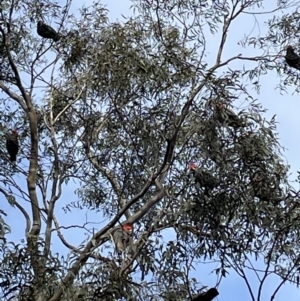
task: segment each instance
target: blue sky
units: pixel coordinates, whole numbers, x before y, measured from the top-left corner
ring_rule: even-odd
[[[261,78],[262,86],[260,95],[253,94],[263,106],[269,110],[263,116],[269,120],[275,113],[278,126],[280,144],[286,148],[284,155],[286,163],[291,165],[291,180],[295,179],[299,169],[298,155],[300,151],[300,140],[297,135],[297,129],[300,128],[300,118],[298,117],[300,110],[300,98],[298,94],[293,94],[293,89],[289,89],[289,93],[281,96],[279,91],[274,90],[279,80],[276,73],[269,71],[267,75]],[[267,28],[263,22],[273,15],[260,15],[257,19],[259,26],[254,27],[254,18],[249,15],[245,15],[236,21],[229,32],[227,44],[224,53],[224,59],[234,56],[240,53],[246,56],[252,56],[256,54],[260,54],[261,50],[254,50],[250,48],[245,49],[237,45],[237,41],[242,38],[245,34],[252,32],[253,35],[266,32]],[[70,213],[64,214],[62,210],[63,205],[77,199],[73,193],[76,188],[71,183],[64,190],[62,198],[57,205],[56,212],[58,220],[65,226],[76,224],[80,221],[84,222],[87,217],[89,221],[95,222],[95,228],[100,229],[107,221],[99,219],[99,215],[89,212],[78,211],[74,210]],[[251,300],[245,285],[241,278],[232,271],[222,282],[219,288],[220,295],[217,299],[226,301]],[[17,210],[7,205],[2,207],[8,214],[6,221],[12,228],[11,239],[18,241],[24,237],[24,222],[22,217]],[[107,5],[110,21],[123,21],[122,13],[125,16],[131,15],[129,8],[131,4],[128,0],[114,1],[105,0],[101,2]],[[217,277],[210,273],[215,264],[200,264],[197,272],[192,273],[203,285],[212,286],[216,285]],[[290,285],[285,285],[280,291],[275,300],[295,300],[299,298],[298,289]],[[67,240],[72,244],[77,245],[82,242],[85,237],[78,230],[72,230],[63,232]],[[219,37],[208,36],[208,55],[207,61],[212,64],[217,51],[216,42]],[[263,296],[262,301],[269,300],[278,282],[277,278],[271,278],[264,287]],[[61,253],[65,251],[58,239],[54,238],[53,243],[53,251]],[[93,1],[85,1],[83,2],[75,0],[71,11],[76,14],[77,9],[84,3],[89,6]],[[258,285],[253,275],[249,277],[254,292],[256,292]],[[242,61],[236,61],[229,66],[232,68],[241,68]],[[267,0],[266,2],[266,9],[274,8],[275,2]],[[174,238],[169,231],[166,240]],[[256,266],[263,269],[263,263],[259,262]],[[298,188],[297,182],[294,187]],[[246,68],[250,64],[245,64]]]

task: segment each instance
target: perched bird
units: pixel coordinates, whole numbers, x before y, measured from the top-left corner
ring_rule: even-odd
[[[16,161],[16,157],[19,149],[18,134],[16,130],[12,130],[11,134],[6,133],[6,145],[8,153],[10,157],[10,160],[11,162],[15,162]]]
[[[228,124],[228,126],[230,126],[236,129],[240,127],[244,127],[246,126],[240,118],[231,110],[225,107],[225,105],[221,103],[217,103],[216,105],[216,109],[217,117],[219,120],[219,121],[223,123],[223,122]]]
[[[300,70],[300,58],[295,52],[292,46],[288,45],[290,46],[287,46],[286,51],[285,60],[286,62],[289,66],[298,70]]]
[[[209,173],[203,170],[199,169],[195,163],[191,163],[189,167],[190,170],[194,177],[196,181],[200,186],[200,187],[205,188],[205,194],[206,194],[215,187],[219,185],[219,181]]]
[[[129,246],[132,240],[133,225],[129,223],[127,223],[123,225],[122,228],[118,228],[113,234],[113,239],[115,246],[116,251],[120,254],[121,253]]]
[[[37,32],[41,37],[54,40],[56,43],[61,37],[53,28],[48,25],[44,24],[42,21],[38,21],[37,26]]]

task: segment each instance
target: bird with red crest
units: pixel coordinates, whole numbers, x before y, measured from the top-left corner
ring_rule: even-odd
[[[290,44],[288,47],[287,45],[285,59],[286,62],[289,66],[298,70],[300,70],[300,59],[299,55],[296,54],[293,47]]]
[[[214,188],[219,185],[219,181],[213,176],[208,172],[202,169],[199,169],[196,163],[191,163],[189,166],[190,171],[194,177],[196,182],[197,183],[198,183],[200,187],[205,189],[205,194],[208,194],[208,191],[212,190]]]
[[[132,242],[133,225],[130,223],[124,223],[121,228],[118,228],[114,231],[113,236],[113,240],[115,247],[116,250],[119,254],[123,252],[129,247]]]
[[[6,146],[8,153],[10,157],[10,161],[12,162],[16,162],[17,156],[19,149],[18,133],[15,129],[10,132],[12,133],[7,133],[6,136]]]

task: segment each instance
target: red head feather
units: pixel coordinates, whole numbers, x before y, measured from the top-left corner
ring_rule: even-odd
[[[133,231],[133,225],[131,223],[127,223],[122,226],[122,227],[124,231],[129,232]]]
[[[12,132],[12,134],[17,135],[18,134],[17,130],[13,129]]]
[[[197,168],[197,164],[195,163],[191,163],[189,167],[190,170],[196,170]]]

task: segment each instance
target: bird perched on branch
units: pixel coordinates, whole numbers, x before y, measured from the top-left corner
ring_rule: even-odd
[[[226,107],[225,106],[223,103],[217,103],[216,106],[216,111],[217,117],[220,122],[228,124],[228,126],[230,126],[236,129],[242,127],[247,126],[243,122],[233,111]]]
[[[61,37],[51,26],[47,25],[41,21],[38,21],[37,26],[37,32],[41,37],[54,40],[55,42],[59,41],[59,40]]]
[[[300,58],[295,52],[292,46],[288,45],[290,46],[287,46],[286,51],[285,60],[286,62],[289,66],[298,70],[300,70]]]
[[[133,225],[131,223],[127,223],[123,225],[122,224],[122,228],[118,228],[113,234],[113,243],[114,241],[116,251],[120,254],[121,253],[126,250],[127,247],[131,244],[132,240]]]
[[[19,149],[18,134],[16,130],[12,130],[11,134],[7,133],[6,136],[6,145],[8,153],[10,157],[10,161],[13,162],[17,161],[16,160],[16,157]]]
[[[219,181],[209,173],[203,170],[199,169],[195,163],[191,163],[189,167],[190,170],[195,179],[196,182],[199,183],[200,187],[205,188],[205,194],[206,194],[215,187],[219,185]]]

